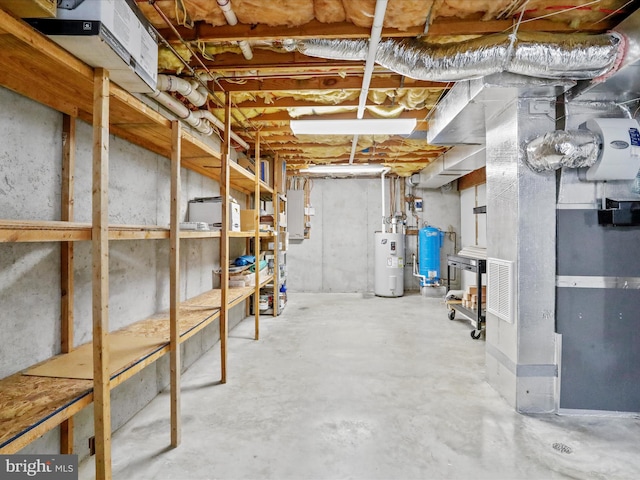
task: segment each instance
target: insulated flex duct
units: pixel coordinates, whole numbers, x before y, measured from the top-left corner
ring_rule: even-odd
[[[600,141],[599,135],[589,130],[565,131],[558,130],[538,137],[528,143],[526,147],[526,163],[535,171],[539,173],[549,171],[553,171],[563,167],[575,168],[590,167],[598,160]]]
[[[607,75],[619,64],[624,48],[624,40],[621,35],[614,33],[598,35],[529,33],[518,33],[517,35],[497,34],[454,43],[436,44],[414,39],[390,39],[380,42],[375,61],[388,69],[414,79],[447,82],[473,79],[496,73],[507,72],[542,78],[559,78],[576,80],[590,79]],[[331,59],[365,60],[367,42],[363,40],[312,40],[299,41],[296,48],[305,55]]]

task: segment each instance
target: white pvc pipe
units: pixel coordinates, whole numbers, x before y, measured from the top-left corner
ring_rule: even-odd
[[[230,0],[217,0],[218,5],[222,11],[228,24],[232,26],[236,25],[238,22],[237,17],[231,6]]]
[[[163,105],[180,118],[200,132],[207,136],[213,134],[213,128],[205,119],[196,117],[184,104],[168,94],[158,90],[156,90],[152,93],[148,94],[149,97],[153,98]]]
[[[199,110],[191,113],[197,118],[204,118],[212,124],[217,128],[224,131],[224,123],[216,117],[208,110]],[[249,150],[250,146],[239,136],[235,132],[231,131],[231,137],[246,150]]]
[[[386,173],[391,169],[385,168],[381,174],[381,181],[382,213],[382,232],[386,234],[386,217],[385,200],[386,202],[385,195],[385,177]]]
[[[416,255],[412,253],[413,269],[413,276],[416,277],[420,278],[421,282],[421,286],[425,286],[427,283],[427,277],[424,275],[419,274],[419,272],[416,263]]]
[[[197,82],[192,83],[178,77],[166,75],[158,75],[157,85],[157,89],[161,91],[166,91],[177,92],[186,98],[189,102],[198,107],[202,106],[206,103],[208,94],[204,90],[199,88]]]
[[[253,57],[253,53],[250,45],[248,41],[244,40],[239,40],[238,44],[242,52],[242,53],[246,60],[251,60]]]
[[[375,59],[378,47],[381,37],[382,29],[386,12],[388,0],[377,0],[369,43],[368,51],[362,85],[359,99],[359,103],[357,113],[357,119],[363,119],[370,84],[375,64]],[[352,141],[352,151],[348,163],[352,164],[355,157],[356,146],[359,138],[356,135]]]
[[[358,119],[362,119],[363,116],[374,66],[375,66],[375,60],[379,42],[380,42],[383,25],[387,7],[388,0],[377,0],[369,43],[368,52],[363,79],[363,83],[360,95],[357,116]]]

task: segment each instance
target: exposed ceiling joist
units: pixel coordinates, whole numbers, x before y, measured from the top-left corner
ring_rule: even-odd
[[[327,24],[314,20],[301,26],[295,27],[270,26],[262,24],[254,25],[214,26],[199,22],[193,30],[183,27],[177,28],[184,40],[207,42],[232,42],[242,40],[276,40],[321,38],[330,39],[347,39],[368,38],[371,29],[357,26],[349,22]],[[478,19],[467,20],[451,19],[440,19],[433,22],[429,27],[427,35],[433,36],[456,35],[482,35],[508,31],[515,25],[513,20],[500,20],[482,21]],[[566,24],[543,19],[530,21],[521,25],[520,31],[572,32],[576,30]],[[416,37],[424,34],[424,25],[403,30],[392,28],[383,28],[382,37]],[[581,30],[587,32],[613,28],[611,22],[604,21],[596,25],[584,25]],[[178,40],[170,29],[161,29],[159,33],[172,42]]]

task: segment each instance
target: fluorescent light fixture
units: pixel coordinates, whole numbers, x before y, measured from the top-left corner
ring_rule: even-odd
[[[395,135],[410,134],[415,128],[417,123],[417,119],[405,118],[400,118],[396,119],[350,119],[338,120],[334,119],[328,120],[290,120],[290,127],[295,135]]]
[[[319,174],[340,174],[349,175],[380,174],[384,171],[389,171],[389,168],[382,165],[368,165],[364,164],[360,165],[348,164],[334,164],[332,165],[312,165],[306,168],[300,170],[300,173]]]

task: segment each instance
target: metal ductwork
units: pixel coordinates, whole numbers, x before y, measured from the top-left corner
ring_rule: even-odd
[[[428,43],[417,39],[390,39],[380,42],[376,56],[376,63],[405,76],[420,80],[451,82],[474,79],[497,73],[506,72],[540,78],[583,80],[596,78],[609,74],[619,61],[624,49],[624,38],[616,33],[598,35],[530,33],[519,33],[515,35],[497,34],[460,42],[441,44]],[[366,59],[367,45],[366,40],[336,40],[313,39],[299,41],[296,48],[305,55],[324,58],[360,61]]]
[[[532,140],[526,146],[526,161],[530,168],[539,173],[553,171],[563,167],[573,168],[592,167],[598,159],[601,141],[598,135],[590,130],[564,131],[560,130],[548,133]]]
[[[504,103],[505,95],[505,89],[511,89],[532,97],[556,97],[575,85],[575,81],[563,79],[543,79],[505,73],[486,76],[480,79],[457,82],[438,105],[430,120],[427,141],[433,145],[477,145],[484,144],[486,135],[485,120],[485,105],[489,102]],[[549,110],[545,113],[553,114],[549,102],[542,101],[536,107],[537,111],[531,113],[538,113],[542,110]]]
[[[413,186],[417,186],[423,188],[438,188],[484,166],[485,162],[485,149],[484,145],[475,145],[469,146],[466,145],[462,146],[456,146],[439,156],[419,173],[411,176],[410,181]]]
[[[580,99],[586,101],[610,101],[620,104],[637,99],[640,94],[640,10],[637,10],[616,27],[616,31],[623,35],[625,42],[625,54],[615,72],[603,81],[596,80],[592,81],[587,80],[579,82],[577,86],[568,93],[568,100]]]

